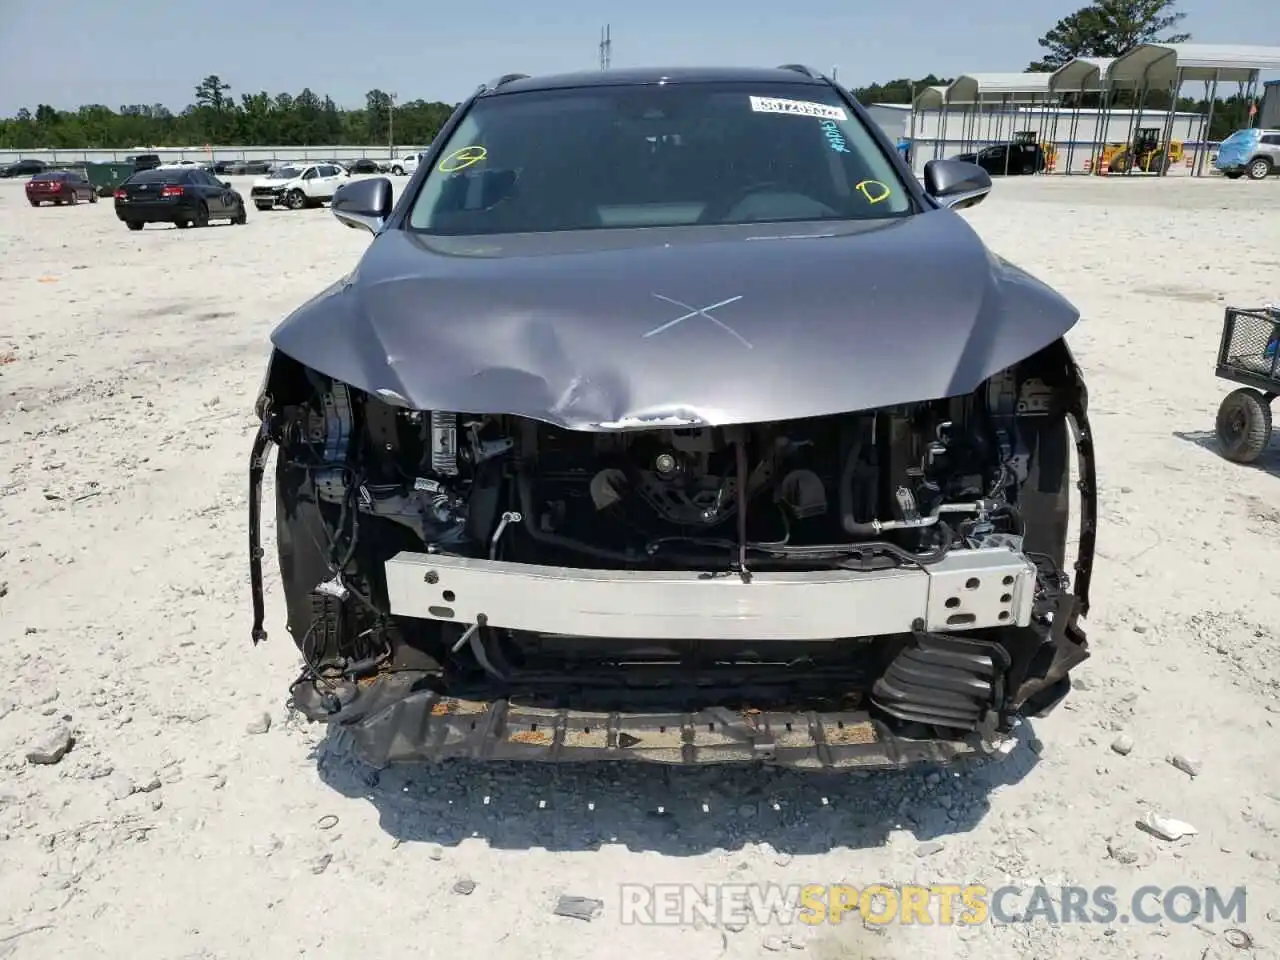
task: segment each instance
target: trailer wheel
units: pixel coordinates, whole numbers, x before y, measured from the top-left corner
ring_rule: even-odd
[[[1268,399],[1259,391],[1248,388],[1240,388],[1227,395],[1220,405],[1216,420],[1216,433],[1224,458],[1237,463],[1253,463],[1270,443],[1272,431],[1272,416]]]

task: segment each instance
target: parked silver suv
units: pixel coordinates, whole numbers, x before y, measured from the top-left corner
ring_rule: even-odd
[[[1222,142],[1214,164],[1227,178],[1236,179],[1247,174],[1250,179],[1261,180],[1274,173],[1280,172],[1280,130],[1247,128],[1235,132]]]

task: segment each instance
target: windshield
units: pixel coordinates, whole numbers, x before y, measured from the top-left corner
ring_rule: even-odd
[[[286,166],[275,170],[268,175],[268,179],[283,179],[285,180],[294,179],[301,176],[302,170],[300,167]]]
[[[179,183],[186,175],[186,171],[180,170],[158,168],[133,174],[126,182],[131,184],[150,183]]]
[[[478,100],[449,137],[416,198],[409,217],[409,227],[440,236],[662,226],[756,223],[834,219],[884,219],[908,214],[913,205],[891,161],[831,87],[804,84],[690,83],[636,86],[620,85],[498,95]]]

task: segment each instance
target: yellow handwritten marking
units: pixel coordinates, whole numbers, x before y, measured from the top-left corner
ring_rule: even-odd
[[[888,199],[892,192],[889,186],[877,180],[864,180],[854,186],[870,204],[875,204]]]
[[[487,148],[477,145],[472,145],[457,150],[442,159],[438,166],[438,171],[447,173],[456,172],[487,159]]]

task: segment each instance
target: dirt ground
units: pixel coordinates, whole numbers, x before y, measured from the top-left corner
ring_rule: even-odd
[[[1021,728],[1020,745],[1003,764],[844,778],[744,769],[450,765],[373,773],[285,711],[286,687],[298,665],[270,561],[268,642],[253,649],[246,555],[247,458],[271,327],[355,263],[369,235],[340,227],[326,211],[250,213],[248,225],[126,232],[109,203],[31,210],[17,181],[0,183],[0,838],[0,956],[174,958],[469,956],[512,958],[810,956],[816,958],[1237,958],[1280,956],[1279,598],[1269,579],[1280,527],[1280,441],[1256,468],[1231,465],[1213,449],[1214,412],[1230,387],[1212,375],[1223,307],[1280,300],[1280,182],[1025,179],[999,183],[986,204],[965,214],[994,249],[1059,287],[1084,314],[1070,340],[1088,376],[1099,456],[1101,527],[1089,636],[1094,652],[1064,710]],[[620,883],[638,883],[1112,885],[1123,909],[1139,887],[1248,888],[1245,920],[876,926],[849,912],[840,924],[624,923]],[[1199,833],[1171,843],[1143,833],[1134,823],[1151,811],[1190,822]],[[64,726],[75,746],[55,765],[31,765],[26,753]],[[600,899],[604,910],[591,921],[553,915],[560,894]]]

